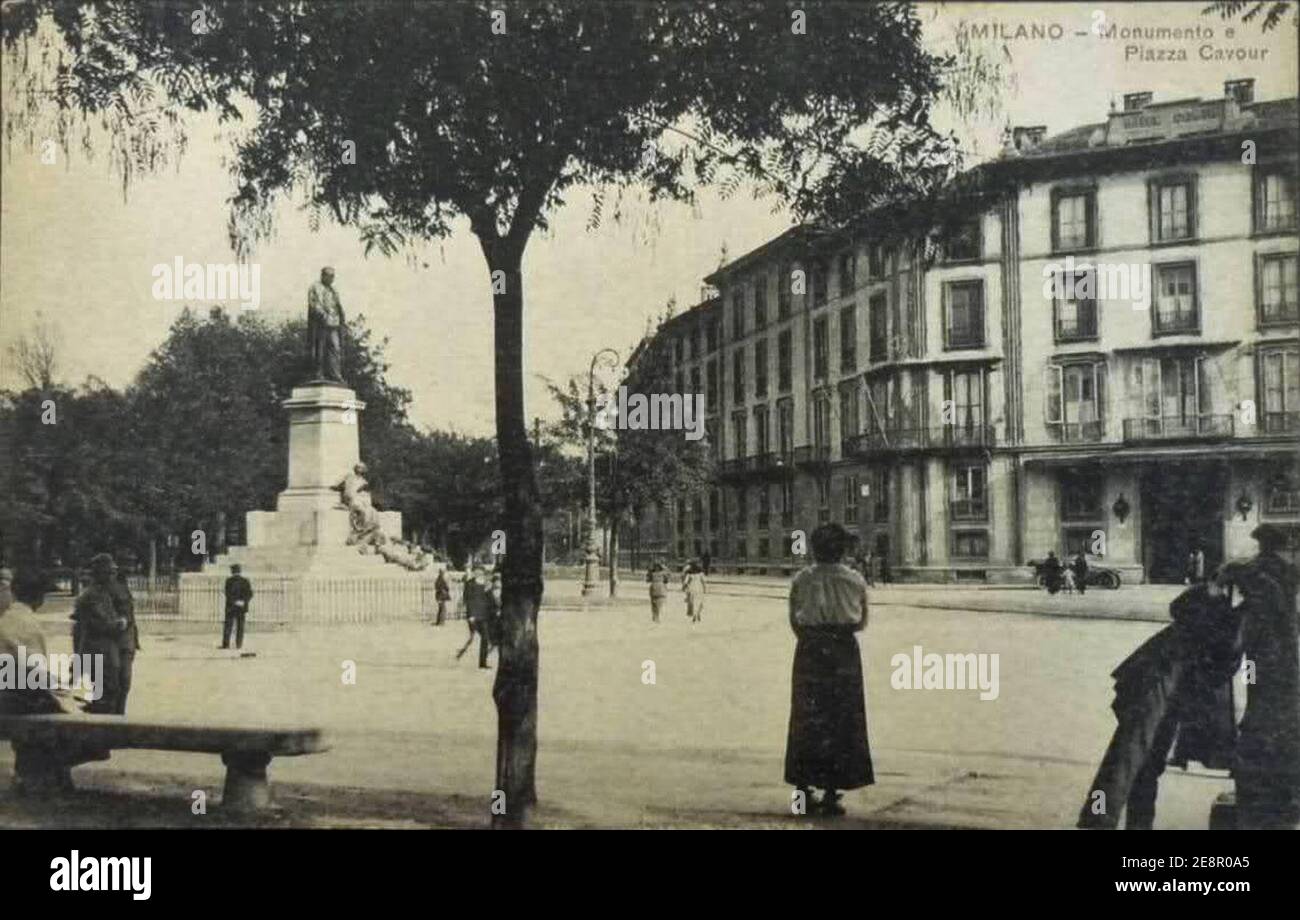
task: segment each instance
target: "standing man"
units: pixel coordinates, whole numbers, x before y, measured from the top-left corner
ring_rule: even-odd
[[[689,565],[682,581],[682,589],[686,599],[688,617],[693,624],[701,621],[704,604],[704,596],[707,591],[707,582],[704,570],[700,563],[693,560]]]
[[[333,286],[334,269],[328,266],[321,269],[320,280],[310,286],[308,296],[308,334],[309,354],[312,379],[342,383],[342,342],[345,320],[338,293]]]
[[[90,713],[125,714],[126,702],[131,684],[134,656],[139,646],[132,606],[116,585],[117,565],[110,554],[100,552],[90,560],[91,583],[76,600],[72,616],[79,654],[102,655],[102,684],[99,699],[92,701],[87,709]]]
[[[437,603],[437,611],[435,625],[440,626],[445,624],[447,604],[451,596],[449,586],[445,574],[445,568],[441,568],[438,573],[435,583],[435,599]]]
[[[233,628],[236,636],[236,649],[242,649],[246,618],[253,593],[250,581],[242,576],[240,564],[231,564],[231,574],[224,584],[225,614],[221,649],[229,649],[230,637]]]
[[[1083,551],[1080,550],[1070,564],[1075,577],[1075,581],[1078,592],[1082,595],[1086,592],[1086,584],[1088,572],[1088,565]]]

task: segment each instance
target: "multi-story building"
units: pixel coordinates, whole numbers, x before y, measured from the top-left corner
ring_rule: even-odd
[[[670,527],[648,515],[671,556],[711,554],[717,564],[750,570],[783,571],[804,562],[789,554],[791,532],[838,520],[886,560],[895,576],[920,580],[1016,580],[1029,577],[1028,558],[1084,552],[1133,580],[1181,581],[1189,551],[1200,545],[1209,564],[1251,552],[1250,530],[1267,519],[1300,536],[1300,302],[1297,284],[1297,99],[1255,103],[1251,80],[1233,80],[1219,99],[1154,102],[1149,93],[1132,94],[1105,120],[1046,138],[1044,128],[1015,128],[1000,159],[981,166],[997,194],[968,198],[956,230],[874,238],[869,215],[854,229],[833,234],[799,226],[726,265],[706,279],[720,294],[667,324],[682,387],[709,397],[710,435],[719,460],[716,488],[693,509],[677,508]]]

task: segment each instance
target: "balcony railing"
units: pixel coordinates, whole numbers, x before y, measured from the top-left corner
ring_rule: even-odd
[[[1098,442],[1103,440],[1105,435],[1105,421],[1070,422],[1051,422],[1047,425],[1057,441],[1064,443],[1077,443]]]
[[[1300,412],[1263,412],[1259,418],[1259,432],[1266,434],[1281,434],[1300,433]]]
[[[1300,489],[1274,488],[1267,495],[1264,510],[1265,514],[1275,514],[1288,515],[1300,513]]]
[[[970,425],[951,425],[936,428],[879,430],[859,435],[847,440],[845,446],[846,454],[860,455],[885,452],[927,449],[950,449],[992,447],[996,440],[995,431],[992,426]]]
[[[987,503],[984,498],[953,499],[949,504],[951,521],[986,521],[988,517]]]
[[[805,466],[818,466],[828,464],[830,460],[830,450],[829,445],[805,445],[794,448],[794,461],[796,465]]]
[[[1214,415],[1132,418],[1125,419],[1123,426],[1125,441],[1207,438],[1231,438],[1234,433],[1234,415]]]

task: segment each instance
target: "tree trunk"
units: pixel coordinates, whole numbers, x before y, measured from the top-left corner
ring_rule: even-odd
[[[492,806],[492,827],[500,828],[521,827],[536,800],[537,702],[539,656],[537,615],[542,593],[540,505],[525,417],[523,382],[523,338],[522,245],[508,239],[479,237],[494,285],[495,405],[498,449],[504,504],[506,543],[503,563],[498,662],[492,694],[498,710],[498,736],[495,785]]]

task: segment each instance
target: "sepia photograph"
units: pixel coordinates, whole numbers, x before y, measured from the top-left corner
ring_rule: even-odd
[[[1086,874],[1099,890],[1247,895],[1257,835],[1145,848],[1074,830],[1300,830],[1300,192],[1300,60],[1296,2],[842,2],[838,0],[230,0],[2,0],[0,41],[0,831],[35,860],[21,890],[149,900],[168,851],[238,840],[275,859],[336,848],[320,830],[1005,830],[1027,868],[1057,844],[1091,855]],[[893,834],[920,861],[980,837]],[[408,848],[409,835],[381,833],[360,848]]]

